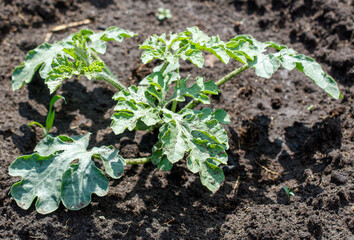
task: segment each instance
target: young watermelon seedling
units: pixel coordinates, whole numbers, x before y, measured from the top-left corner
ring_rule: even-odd
[[[218,36],[209,37],[196,27],[188,28],[183,33],[154,35],[145,40],[139,48],[143,50],[141,58],[145,64],[157,58],[161,63],[136,86],[126,87],[118,81],[98,55],[106,53],[106,41],[121,41],[125,38],[136,36],[132,32],[111,26],[104,32],[94,33],[90,30],[83,30],[51,45],[46,43],[29,52],[24,63],[13,71],[12,86],[15,91],[32,80],[34,73],[38,70],[51,92],[55,91],[64,80],[72,77],[85,75],[89,80],[104,80],[116,87],[118,91],[113,97],[117,101],[112,118],[111,127],[115,134],[120,134],[126,131],[159,129],[158,140],[154,146],[150,157],[125,160],[113,146],[95,147],[91,150],[87,150],[90,133],[82,136],[67,136],[61,135],[54,137],[48,134],[38,143],[32,155],[18,157],[10,166],[9,173],[13,176],[21,176],[22,180],[12,186],[11,193],[19,206],[27,210],[37,197],[35,205],[38,212],[44,214],[54,211],[58,208],[60,201],[69,209],[78,210],[90,204],[92,192],[102,197],[108,190],[108,179],[101,170],[97,168],[91,158],[101,159],[106,173],[113,178],[120,178],[123,174],[125,164],[141,164],[152,162],[160,169],[169,171],[176,162],[185,159],[187,167],[191,172],[199,174],[201,183],[214,193],[218,190],[225,177],[220,166],[227,164],[228,136],[222,124],[228,124],[230,120],[226,112],[221,109],[205,108],[201,110],[193,110],[199,103],[210,104],[209,95],[216,95],[220,93],[219,86],[249,68],[253,68],[258,76],[268,78],[282,66],[288,70],[297,69],[313,80],[316,84],[331,96],[337,99],[342,97],[335,81],[311,58],[298,53],[292,49],[274,42],[260,42],[248,35],[239,35],[224,43]],[[210,52],[226,65],[232,58],[244,64],[215,82],[199,76],[193,80],[189,77],[183,78],[179,75],[180,60],[188,60],[201,69],[204,65],[203,52]],[[181,110],[177,110],[178,103],[185,103]],[[268,48],[273,48],[275,53],[266,53]],[[193,81],[191,87],[187,82]]]

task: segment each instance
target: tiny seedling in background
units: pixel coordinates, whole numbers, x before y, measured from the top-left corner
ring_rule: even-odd
[[[295,196],[295,194],[290,190],[292,189],[285,187],[287,186],[283,186],[283,188],[289,200],[290,198],[290,196]]]
[[[64,97],[59,95],[55,95],[52,99],[51,98],[50,105],[46,120],[46,127],[39,123],[34,121],[27,125],[29,126],[36,125],[42,128],[43,130],[44,136],[45,138],[48,134],[50,130],[53,125],[55,117],[55,109],[54,111],[53,106],[59,99],[63,99],[66,104],[66,101]]]
[[[157,17],[159,21],[163,21],[163,20],[172,18],[172,15],[170,9],[158,8],[158,12]]]
[[[309,105],[307,108],[308,111],[312,111],[314,107],[313,105]]]

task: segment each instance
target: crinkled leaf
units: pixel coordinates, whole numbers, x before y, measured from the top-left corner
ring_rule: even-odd
[[[133,130],[138,124],[139,120],[143,122],[147,126],[152,126],[159,122],[161,119],[159,115],[159,108],[155,107],[154,100],[151,96],[147,91],[145,87],[138,87],[132,86],[114,95],[113,99],[118,100],[118,102],[114,109],[115,113],[111,117],[112,121],[111,126],[115,134],[120,134],[126,129]]]
[[[46,83],[50,89],[51,93],[54,92],[64,79],[70,78],[74,75],[84,75],[91,79],[93,73],[97,72],[101,72],[103,67],[105,66],[103,62],[92,59],[92,51],[97,53],[104,54],[106,50],[106,41],[116,41],[121,42],[124,37],[132,37],[136,35],[134,33],[117,27],[111,27],[100,33],[95,33],[89,29],[84,29],[79,32],[72,35],[62,41],[56,42],[52,44],[45,43],[33,50],[29,51],[26,57],[26,61],[20,66],[15,69],[12,76],[12,87],[14,91],[22,87],[24,83],[29,83],[38,69],[41,77],[46,80]]]
[[[226,42],[226,48],[229,55],[234,58],[234,54],[235,55],[240,57],[241,59],[244,64],[246,59],[250,60],[254,60],[255,57],[261,54],[266,51],[267,44],[262,43],[254,39],[252,36],[248,35],[240,35],[236,37],[231,39],[227,44]],[[244,56],[242,58],[240,54]],[[236,60],[240,60],[236,58],[235,58]]]
[[[52,62],[57,56],[57,54],[61,53],[64,48],[70,47],[70,43],[65,40],[57,43],[51,44],[46,43],[42,44],[38,47],[28,52],[26,56],[26,61],[19,66],[14,69],[12,76],[12,88],[14,91],[19,89],[26,83],[30,83],[36,71],[40,68],[39,72],[42,78],[46,78],[51,67]]]
[[[140,49],[144,50],[142,54],[141,58],[144,64],[149,62],[154,59],[166,60],[172,64],[178,64],[178,55],[174,54],[176,49],[176,46],[180,44],[182,40],[189,38],[184,32],[178,34],[174,34],[170,33],[168,40],[165,33],[159,36],[153,35],[144,41],[142,45],[140,45]],[[173,50],[172,52],[169,50]]]
[[[141,57],[143,63],[147,63],[154,59],[159,59],[167,62],[171,64],[178,64],[179,58],[185,60],[187,59],[200,68],[204,66],[204,59],[202,51],[207,51],[213,54],[223,62],[228,64],[229,57],[224,47],[225,43],[221,41],[218,36],[209,37],[203,32],[196,27],[192,27],[183,32],[176,34],[170,33],[168,39],[165,34],[159,35],[161,36],[154,35],[148,38],[139,48],[144,50]]]
[[[163,119],[165,123],[160,127],[159,142],[155,145],[153,155],[153,163],[158,165],[159,168],[165,168],[180,160],[187,154],[187,167],[194,173],[199,172],[203,184],[210,190],[214,192],[218,189],[224,174],[218,172],[218,164],[227,164],[227,156],[226,151],[228,148],[228,138],[225,130],[217,120],[220,119],[227,124],[228,121],[227,114],[222,112],[223,110],[202,109],[204,110],[188,110],[178,114],[165,110]]]
[[[180,79],[180,76],[178,72],[179,66],[179,64],[177,63],[175,64],[168,64],[166,68],[163,73],[164,76],[168,75],[168,79],[169,83],[172,83]],[[155,80],[159,79],[155,77],[157,73],[158,74],[162,75],[161,72],[161,70],[164,64],[160,64],[162,65],[159,65],[153,69],[153,73],[150,74],[140,81],[139,85],[142,86],[146,86],[150,85],[151,80],[155,81]]]
[[[124,38],[128,38],[133,37],[138,35],[133,32],[120,28],[112,26],[112,27],[107,28],[105,31],[97,33],[93,33],[93,34],[89,36],[90,42],[89,47],[99,54],[105,54],[106,50],[106,43],[107,41],[111,41],[122,42]]]
[[[224,42],[220,40],[219,36],[214,36],[210,37],[208,36],[197,27],[190,27],[192,28],[187,28],[186,34],[190,36],[190,40],[189,38],[188,41],[195,49],[199,50],[203,50],[211,53],[224,63],[227,64],[229,60],[229,57],[225,49],[225,44]]]
[[[191,48],[181,53],[181,58],[184,60],[188,59],[191,63],[195,64],[197,67],[202,68],[204,65],[204,59],[202,51],[199,50],[194,48],[193,46],[190,46]]]
[[[296,68],[310,78],[321,88],[333,97],[337,99],[342,97],[342,96],[336,83],[332,77],[325,73],[320,65],[311,58],[303,55],[299,55],[296,51],[278,43],[274,42],[267,42],[263,43],[256,40],[251,36],[245,35],[240,35],[230,40],[226,45],[226,50],[229,56],[243,63],[247,62],[250,67],[254,68],[257,75],[266,78],[271,77],[281,64],[285,69],[290,70]],[[266,50],[270,47],[279,51],[273,54],[265,54]]]
[[[125,162],[123,158],[118,155],[118,150],[111,146],[107,147],[94,148],[90,151],[87,150],[90,134],[70,137],[64,136],[53,137],[48,135],[36,146],[34,154],[20,157],[13,162],[9,169],[10,176],[21,176],[22,180],[14,184],[11,189],[11,193],[19,206],[24,209],[28,209],[31,205],[33,201],[37,198],[35,205],[37,211],[42,214],[46,214],[55,211],[58,207],[61,200],[67,208],[73,210],[78,210],[90,204],[92,192],[101,197],[108,192],[108,181],[105,175],[97,168],[92,160],[93,156],[98,157],[102,160],[107,173],[114,178],[119,178],[123,174]]]
[[[267,55],[261,54],[257,56],[256,56],[254,60],[249,60],[248,62],[250,67],[255,68],[255,71],[258,76],[266,78],[270,78],[271,77],[273,73],[277,71],[280,65],[280,61],[273,55],[271,54]]]
[[[336,82],[335,82],[333,78],[323,71],[322,67],[316,62],[311,58],[303,55],[296,55],[294,56],[287,56],[287,65],[292,60],[294,65],[295,64],[297,69],[302,72],[307,76],[312,79],[315,83],[317,85],[321,88],[331,96],[336,99],[341,98],[342,96]]]
[[[159,103],[159,106],[162,106],[165,101],[166,96],[169,89],[169,84],[173,79],[172,80],[173,75],[172,74],[162,75],[161,72],[157,72],[150,74],[148,77],[149,85],[147,88],[147,92],[153,96],[155,98],[156,98]]]
[[[194,99],[199,101],[204,104],[210,104],[210,100],[207,94],[217,95],[220,92],[218,88],[213,81],[204,82],[204,78],[197,76],[196,79],[195,84],[188,88],[187,85],[189,78],[188,76],[186,79],[181,79],[177,85],[175,86],[175,90],[174,94],[169,100],[175,99],[178,101],[185,101],[185,100],[184,96],[190,97]]]
[[[199,173],[201,181],[202,184],[208,187],[208,189],[212,191],[212,192],[216,192],[219,188],[221,183],[225,180],[225,177],[222,169],[216,165],[212,163],[211,164],[208,160],[200,164],[200,169]]]

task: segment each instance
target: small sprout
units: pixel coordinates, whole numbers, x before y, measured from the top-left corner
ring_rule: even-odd
[[[172,15],[170,9],[158,8],[158,12],[157,17],[159,21],[163,21],[163,20],[172,18]]]
[[[287,186],[283,186],[283,188],[288,198],[289,199],[290,199],[290,195],[292,196],[296,196],[295,195],[291,190],[292,189],[285,187]]]
[[[29,127],[33,125],[36,125],[42,128],[43,130],[44,136],[45,138],[48,134],[50,130],[53,125],[53,124],[55,117],[55,110],[52,109],[55,102],[59,100],[59,99],[63,99],[66,104],[66,101],[64,97],[59,95],[56,95],[51,99],[50,104],[50,105],[46,120],[46,127],[45,127],[41,124],[37,122],[32,122],[29,124],[28,125]]]
[[[308,111],[312,111],[312,110],[314,106],[313,105],[309,105],[307,108]]]

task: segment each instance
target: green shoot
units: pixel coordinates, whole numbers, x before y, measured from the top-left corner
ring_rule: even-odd
[[[51,129],[53,125],[55,117],[55,111],[53,108],[54,104],[60,99],[63,99],[66,104],[66,101],[64,97],[59,95],[56,95],[51,99],[49,109],[46,120],[46,127],[43,127],[43,125],[37,122],[31,122],[28,126],[36,125],[42,128],[44,135],[44,137],[46,137]]]
[[[290,196],[295,196],[295,194],[290,190],[292,189],[285,187],[287,186],[283,186],[283,188],[286,194],[288,199],[290,199]]]
[[[312,111],[314,107],[314,105],[309,105],[307,108],[308,111]]]

